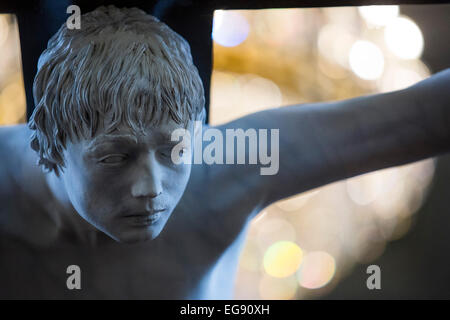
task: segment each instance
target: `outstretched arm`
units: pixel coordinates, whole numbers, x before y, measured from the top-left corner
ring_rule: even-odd
[[[238,166],[216,166],[211,170],[220,173],[225,185],[232,187],[233,181],[227,179],[228,173],[232,177],[239,177],[238,183],[249,185],[248,200],[256,205],[266,206],[280,199],[339,180],[376,170],[420,160],[450,151],[450,68],[406,89],[388,93],[360,97],[348,100],[324,103],[296,105],[259,112],[236,120],[218,128],[225,133],[226,128],[254,128],[279,129],[279,172],[275,175],[260,175],[259,166],[252,165]]]

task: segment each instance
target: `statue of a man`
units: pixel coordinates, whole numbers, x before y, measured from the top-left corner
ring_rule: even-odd
[[[49,42],[39,61],[33,89],[36,108],[28,124],[0,128],[0,153],[3,159],[0,168],[0,253],[0,297],[41,298],[231,298],[235,271],[249,222],[260,210],[276,201],[319,186],[367,172],[435,156],[450,150],[450,70],[444,71],[404,90],[342,101],[278,108],[256,113],[215,128],[224,134],[227,129],[279,129],[279,171],[272,175],[261,175],[259,166],[248,164],[175,164],[171,155],[176,142],[170,137],[176,129],[186,129],[193,141],[200,134],[194,123],[205,119],[203,87],[186,41],[162,22],[138,9],[119,9],[110,5],[82,15],[82,29],[70,30],[63,25]],[[66,268],[75,263],[82,271],[82,290],[68,290]],[[192,157],[192,142],[180,148],[180,156]]]

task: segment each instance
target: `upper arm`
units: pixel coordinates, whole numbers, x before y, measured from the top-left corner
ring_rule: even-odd
[[[245,185],[249,203],[263,207],[275,201],[339,180],[355,176],[363,173],[419,160],[439,154],[450,150],[450,136],[448,127],[449,101],[448,93],[444,95],[438,87],[448,85],[448,70],[447,75],[436,81],[432,76],[421,84],[399,91],[361,97],[337,102],[297,105],[272,109],[249,115],[218,127],[226,138],[226,129],[244,129],[267,130],[267,140],[270,140],[270,130],[279,129],[278,148],[272,148],[271,152],[278,152],[278,158],[273,156],[271,161],[278,161],[278,171],[273,175],[262,175],[260,168],[265,165],[248,165],[248,157],[252,151],[247,148],[247,165],[215,165],[209,170],[216,171],[229,187],[229,190],[239,185],[238,189]],[[433,98],[437,93],[441,97],[437,100]],[[265,136],[258,136],[258,140],[264,140]],[[444,113],[441,108],[446,108]]]
[[[318,136],[319,128],[313,124],[314,112],[318,110],[319,105],[297,105],[266,110],[252,114],[218,127],[226,138],[226,130],[244,129],[244,131],[253,130],[256,134],[256,142],[246,139],[246,163],[242,165],[214,165],[209,169],[214,172],[220,172],[223,178],[230,186],[230,190],[237,186],[246,188],[244,192],[248,200],[258,205],[262,208],[275,201],[307,190],[323,182],[326,176],[332,175],[335,171],[332,167],[334,155],[328,146],[324,145]],[[249,164],[250,154],[254,154],[258,164]],[[255,152],[249,145],[254,142],[257,147]],[[266,151],[260,147],[261,143],[268,146]],[[266,163],[262,163],[261,158],[266,158]],[[237,154],[235,154],[235,164],[237,160]],[[231,142],[227,140],[224,144]],[[223,150],[227,150],[226,145]],[[271,160],[267,164],[267,159]]]

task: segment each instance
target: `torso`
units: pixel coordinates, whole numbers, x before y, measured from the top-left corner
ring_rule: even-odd
[[[36,244],[3,230],[0,234],[0,298],[76,298],[119,299],[232,299],[234,279],[240,253],[245,237],[247,222],[246,215],[232,215],[226,213],[240,211],[231,205],[227,207],[226,201],[222,203],[216,200],[227,197],[218,197],[214,200],[214,195],[221,192],[220,188],[209,185],[202,185],[206,180],[192,178],[186,192],[160,236],[152,241],[133,245],[116,243],[105,236],[97,245],[91,246],[73,239],[55,239],[51,242]],[[53,221],[40,221],[42,210],[49,209],[23,194],[23,189],[7,185],[4,178],[0,190],[3,203],[11,204],[5,215],[9,216],[18,210],[28,210],[27,214],[30,218],[30,223],[25,225],[21,224],[19,228],[28,228],[31,233],[42,232],[42,238],[52,232]],[[66,281],[69,276],[65,271],[69,265],[78,265],[81,270],[81,290],[69,290],[66,285]],[[19,126],[12,131],[0,130],[0,141],[6,141],[6,135],[16,135],[23,145],[16,146],[16,150],[28,150],[25,126]],[[19,154],[6,150],[6,143],[0,143],[1,153],[4,155],[9,152],[7,161],[2,161],[3,170],[10,164],[18,165],[20,161],[10,161]],[[39,183],[39,169],[36,165],[33,172],[25,172],[34,183]],[[198,177],[204,174],[193,170],[192,177]],[[32,158],[33,152],[30,148],[28,155]],[[246,210],[244,205],[240,210]],[[14,223],[8,225],[14,228]]]
[[[235,270],[238,261],[242,236],[228,251],[213,247],[207,239],[183,240],[186,245],[158,240],[139,246],[122,245],[104,246],[93,248],[75,245],[66,245],[38,248],[22,242],[2,237],[0,247],[1,256],[0,267],[0,298],[28,298],[51,299],[58,298],[119,299],[232,299]],[[66,281],[69,276],[66,272],[69,265],[78,265],[81,270],[81,290],[69,290],[66,285]]]

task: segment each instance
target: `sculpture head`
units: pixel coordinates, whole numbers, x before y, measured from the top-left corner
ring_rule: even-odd
[[[39,164],[50,174],[57,176],[62,182],[71,203],[80,216],[101,231],[120,242],[135,242],[154,238],[158,236],[183,194],[189,179],[191,168],[185,164],[175,165],[171,159],[172,142],[170,133],[177,128],[186,128],[192,131],[194,120],[204,120],[204,93],[202,83],[197,70],[193,63],[188,42],[154,17],[138,9],[120,9],[111,6],[99,8],[81,16],[82,29],[68,30],[64,24],[49,41],[48,46],[39,59],[33,90],[36,107],[29,123],[32,134],[31,146],[39,155]],[[190,156],[189,145],[184,151]]]

